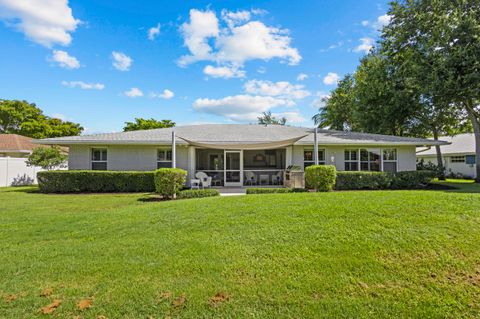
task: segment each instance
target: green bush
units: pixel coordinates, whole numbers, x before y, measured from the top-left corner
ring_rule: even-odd
[[[414,189],[421,188],[430,183],[436,174],[431,171],[406,171],[393,173],[381,172],[376,172],[356,171],[354,172],[338,172],[335,189],[340,190],[370,190],[393,189]]]
[[[160,168],[155,171],[154,174],[155,191],[159,194],[166,198],[173,198],[183,187],[185,183],[186,179],[187,172],[185,170],[177,168]]]
[[[178,200],[179,199],[198,198],[207,197],[219,196],[220,194],[218,190],[214,189],[186,189],[188,190],[183,190],[178,193],[177,196]]]
[[[340,172],[337,172],[337,177],[336,182],[335,189],[340,190],[369,190],[388,189],[390,186],[392,181],[393,175],[388,173],[382,172],[354,171],[344,171]]]
[[[291,193],[302,192],[306,192],[309,190],[302,188],[247,188],[246,190],[246,194],[264,194],[285,193]]]
[[[70,193],[93,192],[99,193],[120,192],[152,192],[155,190],[154,183],[154,175],[152,171],[142,172],[144,171],[103,171],[81,170],[58,170],[56,171],[43,171],[37,173],[37,177],[40,191],[44,193]]]
[[[315,189],[318,192],[324,192],[331,191],[335,185],[336,175],[336,170],[335,166],[331,165],[313,165],[305,168],[305,183],[307,188]]]

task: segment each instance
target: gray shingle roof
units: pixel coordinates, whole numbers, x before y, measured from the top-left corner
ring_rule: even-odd
[[[453,137],[447,136],[441,138],[441,139],[452,144],[448,145],[442,145],[441,150],[443,155],[452,154],[475,154],[475,139],[474,134],[470,133],[466,134],[460,134]],[[434,147],[430,149],[425,151],[418,150],[422,152],[417,153],[418,156],[436,156],[436,151]]]
[[[187,144],[186,140],[204,143],[219,144],[239,144],[275,142],[298,138],[301,139],[295,144],[313,144],[313,132],[312,128],[272,125],[268,126],[251,124],[252,125],[232,124],[209,124],[205,125],[198,125],[180,126],[173,128],[158,129],[138,131],[88,135],[45,139],[37,141],[40,143],[65,145],[78,144],[160,144],[170,144],[172,131],[175,130],[178,144]],[[336,144],[341,145],[413,145],[417,146],[443,144],[443,142],[436,142],[432,140],[352,132],[344,132],[318,129],[318,142],[322,145]]]

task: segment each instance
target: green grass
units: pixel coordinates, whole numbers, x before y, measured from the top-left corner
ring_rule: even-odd
[[[33,192],[34,188],[0,188],[0,318],[71,317],[94,318],[102,314],[108,318],[162,318],[167,316],[185,318],[472,318],[480,317],[480,185],[456,183],[457,190],[307,193],[256,195],[157,202],[144,201],[145,194],[46,195]],[[38,310],[54,299],[61,299],[63,304],[51,315],[41,315]],[[229,299],[214,306],[208,302],[218,292],[229,294]],[[82,311],[76,308],[77,302],[85,298],[93,298],[92,308]],[[186,300],[182,306],[174,307],[171,302],[184,293]],[[52,296],[42,298],[39,293],[46,288],[53,288]],[[172,292],[172,297],[162,298],[162,292]],[[6,301],[8,295],[18,296],[16,300]]]

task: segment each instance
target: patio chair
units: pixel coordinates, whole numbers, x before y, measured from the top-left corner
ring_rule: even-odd
[[[200,180],[203,188],[207,188],[211,187],[212,179],[212,177],[208,176],[206,173],[202,172],[197,172],[195,176],[196,178]]]
[[[283,171],[280,171],[274,175],[272,179],[273,180],[273,184],[276,185],[282,185],[283,173]]]
[[[256,185],[257,183],[257,178],[256,174],[251,171],[245,171],[245,178],[246,176],[245,184],[248,185]]]

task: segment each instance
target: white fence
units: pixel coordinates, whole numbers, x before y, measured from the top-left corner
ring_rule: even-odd
[[[39,167],[30,167],[26,165],[26,158],[0,157],[0,187],[7,186],[13,186],[37,184],[36,173],[43,170]]]

